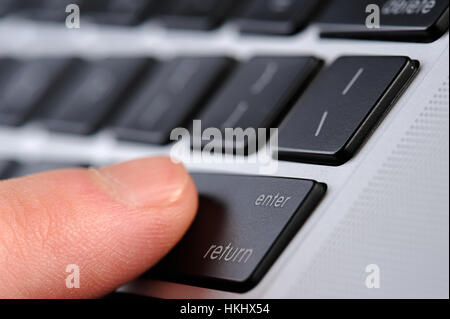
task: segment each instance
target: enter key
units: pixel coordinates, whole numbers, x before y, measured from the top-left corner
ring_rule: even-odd
[[[161,263],[154,268],[149,275],[153,278],[173,281],[205,287],[240,292],[248,291],[258,283],[291,239],[310,215],[326,191],[326,185],[310,180],[272,177],[206,174],[192,174],[200,196],[198,213],[190,229],[182,240]],[[235,191],[238,184],[239,191]]]

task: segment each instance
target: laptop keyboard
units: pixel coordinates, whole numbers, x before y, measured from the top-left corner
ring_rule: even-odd
[[[280,128],[279,156],[282,160],[332,166],[344,164],[354,156],[413,79],[421,64],[412,56],[364,55],[345,55],[327,64],[319,56],[303,55],[265,55],[243,58],[224,55],[182,55],[165,59],[155,56],[137,56],[88,59],[84,57],[0,58],[0,126],[19,127],[32,123],[51,131],[84,136],[107,130],[117,139],[152,145],[166,145],[170,143],[170,133],[174,128],[183,127],[190,130],[193,119],[201,119],[203,127],[228,128]],[[264,275],[325,194],[326,185],[318,181],[298,179],[201,173],[193,175],[200,194],[199,214],[185,238],[148,276],[207,287],[235,291],[245,291],[253,287]],[[147,21],[154,21],[167,28],[208,31],[228,22],[243,33],[272,35],[276,37],[299,33],[310,24],[319,26],[321,37],[427,42],[435,40],[448,30],[448,1],[425,2],[404,8],[390,0],[383,8],[390,22],[388,27],[369,29],[362,23],[365,17],[360,1],[273,0],[237,1],[207,0],[179,0],[163,1],[141,0],[16,1],[0,0],[0,16],[10,16],[36,20],[62,21],[66,18],[65,8],[68,3],[77,3],[83,12],[82,20],[97,23],[133,26]],[[59,168],[88,166],[80,163],[17,162],[0,159],[0,180]],[[236,153],[243,150],[248,154],[247,146],[224,140],[223,152]],[[387,1],[371,1],[381,5]],[[232,191],[239,185],[240,192]]]
[[[114,128],[118,138],[153,144],[169,143],[170,132],[175,128],[185,126],[194,119],[201,119],[204,127],[227,128],[276,128],[281,117],[280,134],[280,154],[283,159],[321,164],[339,165],[350,159],[418,70],[418,62],[407,57],[365,56],[350,56],[339,58],[322,72],[312,85],[308,87],[322,64],[319,59],[312,57],[268,57],[255,57],[239,64],[226,57],[185,57],[159,63],[147,58],[111,58],[95,61],[67,59],[44,59],[20,61],[0,60],[3,80],[0,84],[0,122],[4,125],[19,125],[30,121],[40,123],[50,131],[81,135],[91,134],[102,128]],[[233,152],[240,151],[247,145],[234,145],[232,141],[224,140],[224,151]],[[297,98],[297,104],[287,112]]]

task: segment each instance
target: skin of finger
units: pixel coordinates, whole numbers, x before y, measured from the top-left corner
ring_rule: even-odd
[[[141,208],[132,208],[117,200],[96,181],[95,173],[85,170],[65,170],[42,174],[0,183],[0,200],[2,204],[0,212],[0,296],[11,298],[85,298],[98,297],[137,277],[154,264],[170,250],[183,235],[193,220],[197,206],[197,193],[192,180],[188,175],[186,185],[175,199],[168,205],[162,204],[157,206]],[[74,263],[80,267],[80,288],[70,289],[66,288],[66,266]]]

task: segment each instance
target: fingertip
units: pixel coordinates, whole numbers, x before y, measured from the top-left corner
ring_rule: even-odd
[[[10,274],[0,272],[0,279],[21,290],[21,295],[31,298],[98,297],[111,291],[139,276],[154,265],[177,244],[191,224],[196,214],[198,202],[196,188],[193,180],[183,165],[172,161],[167,157],[140,159],[96,169],[55,171],[8,181],[1,185],[0,194],[6,194],[0,201],[0,205],[8,208],[3,217],[6,230],[15,229],[15,233],[6,231],[0,235],[7,244],[5,251],[23,250],[27,258],[14,255],[1,265],[10,270]],[[65,288],[65,269],[68,264],[80,265],[82,282],[81,288],[73,290]],[[31,266],[46,264],[46,271]],[[23,227],[12,224],[21,221]],[[0,287],[0,295],[5,294]]]
[[[189,175],[182,164],[176,164],[166,157],[158,157],[154,158],[145,158],[112,165],[96,170],[91,170],[98,178],[98,180],[115,199],[132,207],[136,208],[169,204],[177,198],[183,191],[187,184]]]

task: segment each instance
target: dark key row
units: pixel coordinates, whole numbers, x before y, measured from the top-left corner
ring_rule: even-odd
[[[327,185],[311,180],[271,177],[193,173],[193,178],[199,193],[199,207],[197,215],[192,225],[182,240],[169,254],[166,258],[145,276],[152,278],[168,280],[211,288],[242,292],[253,288],[262,278],[292,238],[296,234],[325,194]],[[69,165],[42,163],[26,164],[8,163],[0,161],[0,179],[7,177],[17,177],[52,169],[65,168]],[[236,192],[236,185],[240,185],[239,192]]]
[[[88,167],[84,164],[77,164],[50,162],[40,162],[20,163],[16,161],[6,160],[0,158],[0,180],[3,180],[13,178],[23,177],[28,175],[35,174],[52,170],[64,169],[69,168],[75,168]]]
[[[318,23],[322,28],[322,37],[336,37],[427,42],[435,40],[448,30],[448,0],[366,0],[243,0],[166,0],[162,1],[152,0],[0,0],[0,17],[8,13],[39,20],[64,21],[68,14],[65,10],[68,4],[77,4],[80,8],[82,21],[86,20],[101,23],[125,25],[135,25],[150,19],[160,22],[170,28],[210,30],[216,28],[226,21],[234,21],[243,33],[288,35],[297,33],[310,23]],[[375,4],[378,9],[373,12]],[[379,13],[379,18],[373,15]]]
[[[320,72],[323,62],[315,57],[281,56],[255,57],[240,63],[226,57],[181,57],[161,63],[149,58],[111,58],[89,61],[72,58],[46,58],[22,61],[0,58],[0,125],[16,126],[29,122],[39,123],[52,131],[84,135],[93,133],[102,128],[110,129],[120,139],[155,144],[168,144],[173,128],[184,127],[191,130],[193,137],[203,142],[193,148],[200,148],[216,143],[223,151],[240,154],[252,153],[267,141],[256,140],[259,135],[248,135],[244,143],[238,143],[233,135],[226,135],[227,129],[267,129],[279,127],[279,158],[284,159],[322,164],[339,165],[351,158],[408,84],[418,69],[418,62],[402,56],[348,56],[339,58]],[[192,130],[191,124],[194,119],[200,119],[202,129],[215,128],[221,132],[221,138],[211,141],[202,139],[203,131]]]

